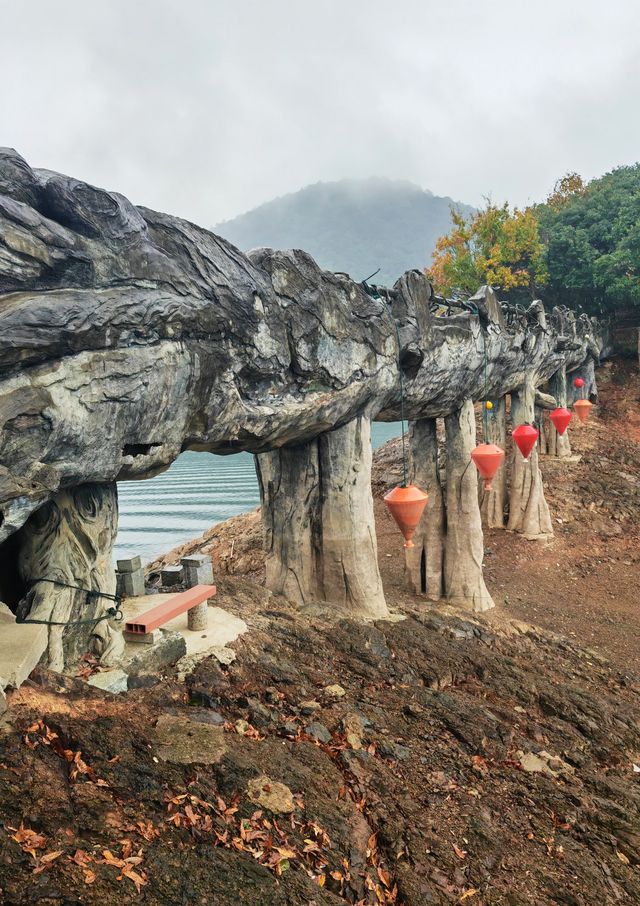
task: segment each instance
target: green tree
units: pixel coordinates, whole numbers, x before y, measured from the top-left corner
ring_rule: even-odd
[[[546,261],[549,277],[545,298],[550,304],[563,303],[574,307],[581,306],[591,312],[619,313],[640,307],[640,163],[633,166],[619,168],[585,185],[576,174],[570,174],[558,183],[546,202],[535,209],[546,248]]]

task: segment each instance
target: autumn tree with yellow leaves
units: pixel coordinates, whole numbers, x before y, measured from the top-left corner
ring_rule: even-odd
[[[508,203],[498,206],[488,201],[484,208],[467,218],[455,210],[451,212],[453,227],[450,233],[438,239],[431,266],[426,272],[437,292],[449,296],[456,293],[473,294],[481,284],[489,284],[501,290],[504,295],[536,297],[540,287],[544,286],[548,278],[545,260],[545,250],[540,237],[538,220],[531,208],[510,210]]]

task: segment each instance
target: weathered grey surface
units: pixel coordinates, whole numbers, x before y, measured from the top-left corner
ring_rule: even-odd
[[[247,257],[212,233],[177,218],[133,206],[126,198],[56,174],[31,169],[14,151],[0,152],[0,481],[1,541],[19,528],[31,512],[60,489],[85,483],[151,476],[169,465],[182,449],[261,452],[287,444],[298,444],[343,424],[362,412],[381,419],[397,419],[399,405],[396,328],[384,299],[371,298],[358,283],[324,272],[305,253],[258,250]],[[388,295],[400,333],[409,419],[444,415],[460,407],[464,399],[483,397],[486,347],[488,393],[494,399],[519,386],[527,375],[537,384],[549,378],[564,362],[572,369],[583,361],[594,331],[588,320],[571,321],[571,335],[559,336],[551,316],[544,328],[538,316],[518,316],[502,325],[491,318],[492,300],[478,305],[479,313],[435,319],[430,312],[430,285],[419,272],[409,272]]]
[[[409,434],[409,480],[428,494],[429,499],[413,537],[414,547],[406,549],[405,556],[407,581],[410,589],[417,594],[425,593],[430,600],[439,600],[444,594],[444,549],[446,533],[446,515],[440,478],[437,424],[435,419],[425,419],[412,422]]]
[[[123,651],[122,635],[111,619],[105,619],[107,610],[115,603],[108,597],[102,597],[100,592],[112,597],[115,592],[115,575],[111,559],[111,552],[117,529],[117,493],[115,484],[84,484],[70,490],[60,491],[44,506],[31,516],[20,533],[21,543],[17,559],[19,577],[27,592],[17,603],[17,618],[53,621],[56,625],[47,625],[48,639],[45,663],[50,669],[61,671],[66,664],[75,662],[86,650],[90,639],[94,652],[106,666],[115,664]]]
[[[256,457],[266,544],[266,579],[268,588],[301,604],[316,600],[332,602],[343,612],[371,619],[382,618],[388,615],[378,567],[373,502],[371,491],[371,467],[372,457],[369,419],[363,416],[303,446],[262,454]]]
[[[434,315],[431,287],[420,271],[407,272],[392,289],[373,294],[347,277],[323,272],[305,252],[259,249],[246,256],[225,241],[186,221],[132,205],[127,198],[48,171],[31,169],[15,151],[0,151],[0,598],[10,577],[8,596],[32,613],[38,602],[24,596],[38,569],[58,568],[49,550],[40,564],[32,541],[54,506],[65,508],[78,487],[114,487],[117,480],[149,477],[163,470],[185,449],[227,453],[243,450],[291,458],[288,448],[316,448],[326,458],[323,481],[335,494],[331,506],[319,499],[317,511],[323,520],[322,587],[356,610],[366,590],[373,611],[384,612],[383,592],[370,594],[374,573],[354,599],[347,590],[345,562],[356,577],[363,575],[357,552],[348,553],[349,544],[363,543],[368,563],[376,541],[357,532],[358,522],[369,526],[369,500],[361,489],[364,471],[349,483],[368,455],[356,444],[352,426],[372,419],[395,420],[400,416],[400,361],[409,420],[449,416],[471,400],[500,398],[526,384],[535,389],[562,368],[583,368],[590,380],[601,346],[593,322],[560,309],[547,315],[538,301],[527,311],[501,306],[490,287],[480,288],[468,309],[446,317]],[[78,522],[64,545],[91,534],[91,516],[67,513],[66,524]],[[48,598],[47,613],[58,607],[71,618],[80,607],[66,592]],[[52,665],[68,654],[52,629],[49,656]],[[10,568],[28,548],[32,563],[19,579]],[[110,556],[111,536],[106,532],[89,558]],[[346,487],[345,505],[335,496]],[[107,657],[110,640],[101,643]]]
[[[476,430],[474,409],[471,401],[467,400],[460,409],[445,418],[446,442],[446,534],[444,568],[445,597],[451,602],[475,611],[485,611],[495,606],[485,584],[482,569],[484,554],[484,545],[478,496],[478,481],[477,472],[469,456],[476,445]]]

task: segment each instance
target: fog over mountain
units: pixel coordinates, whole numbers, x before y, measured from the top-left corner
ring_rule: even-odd
[[[317,183],[275,199],[239,216],[215,225],[214,230],[244,251],[261,246],[280,248],[301,248],[311,253],[323,268],[335,271],[345,271],[358,281],[381,269],[372,282],[391,285],[408,268],[424,268],[429,262],[438,237],[450,230],[450,209],[452,205],[466,213],[473,211],[470,206],[456,202],[448,197],[439,197],[411,182],[374,178]]]

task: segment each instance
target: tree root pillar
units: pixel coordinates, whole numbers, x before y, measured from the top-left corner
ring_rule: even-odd
[[[437,430],[437,419],[423,419],[411,423],[409,430],[410,468],[410,481],[429,494],[429,500],[413,538],[414,547],[406,550],[406,574],[409,587],[414,594],[426,594],[430,600],[440,600],[443,595],[444,587],[443,572],[444,566],[445,515],[443,494],[439,476]]]
[[[549,510],[544,493],[537,446],[532,450],[527,463],[513,443],[509,508],[508,530],[521,533],[529,540],[546,540],[554,534]],[[528,382],[511,395],[511,419],[513,428],[525,423],[533,423],[535,416],[535,388]]]
[[[547,454],[559,458],[566,458],[571,456],[571,447],[568,429],[563,435],[559,435],[551,420],[547,418],[546,423],[546,450]],[[557,407],[567,407],[567,381],[566,370],[563,366],[550,380],[550,390],[552,394],[556,399]]]
[[[484,525],[490,528],[504,528],[505,512],[507,501],[507,495],[506,459],[492,480],[492,488],[489,492],[485,490],[481,481],[479,494],[481,514]],[[495,444],[506,451],[506,397],[501,397],[495,401],[489,416],[484,416],[484,423],[486,427],[484,442],[488,444]]]
[[[301,604],[316,600],[330,602],[346,614],[367,619],[385,618],[388,614],[378,567],[373,502],[370,483],[372,459],[370,421],[366,416],[360,416],[342,427],[322,435],[305,445],[277,450],[256,456],[265,532],[267,588]]]
[[[471,400],[467,400],[460,409],[445,418],[446,446],[446,502],[447,524],[444,569],[444,581],[446,598],[451,602],[475,611],[485,611],[495,606],[485,584],[482,569],[484,550],[483,535],[478,497],[477,471],[469,456],[476,444],[475,414]]]
[[[118,625],[105,617],[107,610],[115,605],[109,598],[89,595],[81,589],[115,595],[116,579],[112,561],[112,550],[116,535],[118,514],[117,488],[115,484],[87,484],[57,493],[51,500],[34,513],[19,532],[18,570],[27,592],[17,607],[17,618],[52,621],[70,625],[51,625],[48,629],[48,647],[43,661],[49,669],[59,672],[76,661],[91,648],[102,664],[112,665],[118,662],[124,647],[123,637]],[[87,621],[75,626],[73,621]]]

